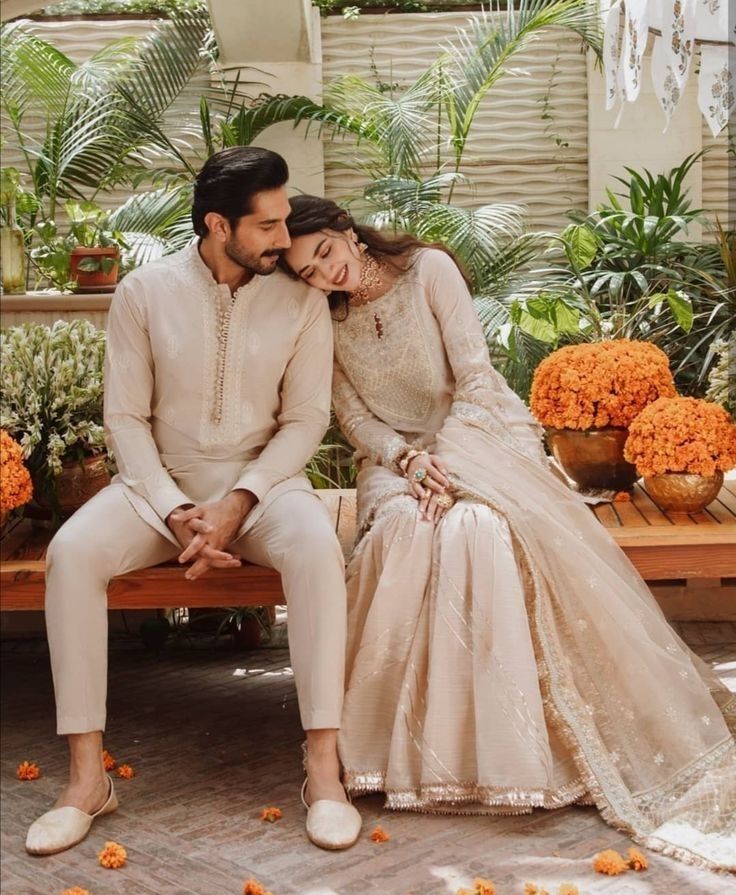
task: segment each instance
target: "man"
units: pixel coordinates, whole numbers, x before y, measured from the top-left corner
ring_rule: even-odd
[[[336,737],[342,706],[346,615],[343,558],[328,515],[302,471],[328,426],[332,356],[331,320],[323,294],[274,271],[281,251],[290,244],[285,222],[290,210],[285,186],[289,170],[280,155],[254,147],[234,147],[211,156],[195,181],[192,217],[198,244],[130,273],[118,287],[110,308],[105,389],[105,426],[120,474],[62,527],[50,545],[47,558],[46,618],[56,699],[58,733],[68,736],[71,778],[54,807],[31,826],[25,846],[31,854],[51,854],[72,846],[85,837],[95,818],[118,807],[102,762],[102,734],[105,724],[107,645],[106,587],[111,577],[179,556],[191,580],[215,568],[237,567],[242,558],[280,571],[289,608],[290,647],[302,723],[307,735],[308,836],[326,849],[348,847],[358,836],[361,818],[347,800],[339,778]]]

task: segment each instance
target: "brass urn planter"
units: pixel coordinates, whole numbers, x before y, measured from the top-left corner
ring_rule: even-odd
[[[711,476],[681,473],[667,473],[644,477],[644,485],[650,497],[664,511],[672,513],[689,514],[700,512],[715,499],[723,486],[724,476],[723,472],[717,471]]]
[[[580,430],[546,428],[546,435],[551,452],[566,474],[581,488],[622,491],[631,489],[638,478],[635,466],[624,459],[623,452],[628,433],[627,428],[608,427],[604,428]]]

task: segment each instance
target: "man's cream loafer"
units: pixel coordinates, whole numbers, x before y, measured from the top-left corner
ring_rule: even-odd
[[[307,810],[306,829],[308,837],[312,843],[324,849],[337,850],[348,848],[355,843],[360,833],[362,822],[360,814],[352,804],[330,800],[318,800],[310,805],[306,799],[307,780],[305,780],[301,790],[302,802]]]
[[[116,810],[118,803],[112,779],[108,777],[110,788],[108,798],[100,809],[92,814],[88,814],[74,807],[68,806],[53,809],[45,813],[30,826],[26,840],[26,849],[30,854],[49,855],[63,851],[77,844],[86,837],[95,819]]]

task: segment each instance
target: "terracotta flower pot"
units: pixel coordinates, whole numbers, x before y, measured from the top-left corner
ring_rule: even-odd
[[[91,247],[77,246],[72,251],[70,257],[70,277],[77,282],[79,291],[109,291],[115,287],[118,278],[119,262],[119,251],[116,246],[98,247]],[[92,271],[79,270],[80,263],[86,259],[91,259],[98,261],[103,258],[115,259],[113,265],[107,270],[102,268]]]
[[[604,428],[583,430],[546,428],[548,444],[553,455],[567,475],[579,486],[586,489],[602,489],[619,491],[631,489],[638,477],[635,466],[627,462],[624,458],[623,452],[628,432],[627,428]]]
[[[716,498],[722,487],[724,479],[723,472],[717,471],[712,477],[693,474],[668,473],[644,477],[644,485],[649,495],[660,508],[671,513],[682,513],[687,514],[700,512]]]

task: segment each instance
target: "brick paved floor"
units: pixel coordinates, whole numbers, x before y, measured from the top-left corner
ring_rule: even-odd
[[[522,895],[525,880],[542,884],[554,895],[560,882],[576,882],[582,895],[725,895],[736,890],[734,881],[653,855],[648,873],[605,879],[590,870],[590,856],[602,848],[626,849],[628,840],[602,822],[593,808],[574,808],[507,818],[437,817],[384,811],[379,796],[358,800],[366,831],[353,849],[340,853],[322,852],[309,844],[303,831],[303,811],[299,803],[301,734],[288,655],[284,650],[235,651],[223,643],[216,648],[167,649],[158,657],[148,654],[134,640],[112,642],[110,662],[110,714],[106,745],[116,758],[136,767],[135,779],[117,781],[121,810],[95,824],[87,840],[73,850],[47,858],[30,858],[22,849],[27,824],[50,806],[64,778],[66,759],[64,743],[54,736],[52,695],[47,653],[41,642],[5,642],[2,647],[2,895],[60,895],[66,887],[81,886],[94,895],[240,895],[246,878],[256,877],[277,895],[452,895],[479,874],[494,879],[499,895]],[[736,624],[682,625],[684,637],[736,688]],[[94,857],[108,838],[128,848],[129,863],[120,871],[103,870]],[[37,782],[18,782],[13,771],[22,759],[37,760],[44,774]],[[271,826],[257,819],[261,807],[279,805],[284,818]],[[377,823],[390,832],[391,840],[381,846],[370,841],[369,833]]]

